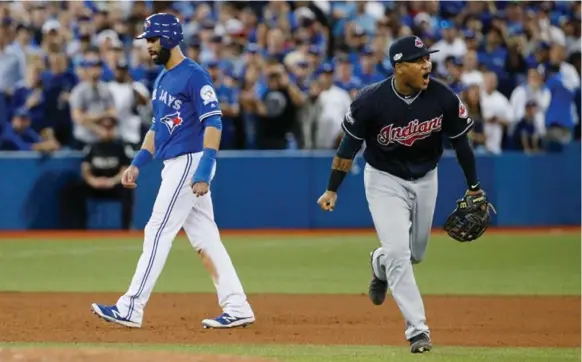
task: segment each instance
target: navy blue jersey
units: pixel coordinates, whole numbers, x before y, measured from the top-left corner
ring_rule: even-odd
[[[220,107],[213,84],[207,71],[191,59],[186,59],[169,71],[163,68],[155,82],[152,96],[153,114],[152,128],[155,132],[155,158],[164,160],[176,157],[188,153],[194,153],[202,151],[205,125],[204,121],[210,117],[222,115]]]
[[[443,150],[443,133],[450,138],[456,138],[468,132],[473,125],[473,121],[469,118],[467,110],[458,97],[450,88],[440,81],[431,78],[428,88],[412,98],[405,98],[395,92],[393,85],[393,77],[366,87],[360,91],[352,103],[342,123],[343,130],[354,138],[365,141],[364,159],[373,167],[407,180],[418,179],[436,167]]]

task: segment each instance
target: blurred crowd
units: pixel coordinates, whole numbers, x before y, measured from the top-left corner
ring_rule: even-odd
[[[334,149],[342,136],[340,124],[358,89],[391,76],[392,70],[387,54],[393,39],[414,33],[438,53],[433,54],[433,76],[448,83],[465,103],[475,123],[471,138],[476,151],[497,154],[509,149],[536,152],[559,149],[562,145],[580,139],[580,2],[498,1],[360,1],[356,2],[324,1],[185,2],[109,1],[47,2],[0,2],[0,150],[35,150],[47,152],[65,148],[79,149],[113,137],[134,149],[138,147],[151,122],[152,113],[150,101],[153,83],[161,68],[152,62],[145,48],[145,41],[133,39],[143,28],[143,20],[154,12],[170,12],[182,20],[184,32],[183,52],[207,68],[214,82],[223,113],[222,149]]]

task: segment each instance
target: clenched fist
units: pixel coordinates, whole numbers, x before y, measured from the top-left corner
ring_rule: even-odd
[[[194,194],[198,197],[205,195],[209,191],[209,187],[208,183],[200,181],[193,184],[192,189]]]
[[[326,190],[320,197],[317,202],[322,209],[322,210],[327,211],[332,211],[334,210],[337,199],[337,193],[332,191]]]
[[[136,181],[139,174],[139,170],[137,167],[133,166],[129,166],[124,172],[122,176],[121,182],[124,187],[127,188],[132,189],[137,187]]]

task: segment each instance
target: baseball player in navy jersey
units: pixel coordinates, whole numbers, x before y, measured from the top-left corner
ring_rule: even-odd
[[[181,25],[175,16],[161,12],[145,19],[144,32],[136,38],[147,40],[148,51],[154,62],[165,66],[155,81],[152,98],[154,115],[152,127],[146,134],[142,147],[123,176],[122,183],[127,188],[136,188],[140,168],[154,158],[163,161],[162,180],[151,216],[145,228],[143,250],[128,291],[113,306],[92,304],[93,313],[106,320],[130,327],[141,328],[143,319],[144,309],[156,282],[163,268],[175,237],[180,229],[184,229],[191,244],[198,252],[211,276],[217,291],[219,305],[224,311],[219,317],[201,321],[205,328],[229,328],[243,326],[254,323],[255,317],[228,253],[222,243],[214,217],[209,187],[216,170],[216,156],[221,138],[221,110],[209,74],[198,64],[184,56],[178,46],[183,37]]]
[[[431,229],[437,196],[437,165],[443,150],[442,139],[444,134],[455,148],[458,161],[465,175],[468,187],[467,193],[485,195],[480,189],[476,174],[475,159],[466,134],[474,124],[458,96],[443,83],[430,77],[431,70],[430,53],[418,37],[408,36],[395,41],[388,52],[394,69],[394,75],[382,81],[363,88],[351,104],[342,124],[344,135],[333,161],[331,173],[327,189],[317,202],[324,211],[333,211],[336,205],[337,191],[346,174],[351,168],[353,159],[365,140],[366,146],[363,155],[366,162],[364,176],[365,194],[381,246],[371,253],[372,278],[369,288],[369,297],[375,305],[383,304],[389,288],[406,322],[405,336],[410,343],[411,353],[421,353],[431,350],[430,332],[426,319],[423,301],[414,277],[412,265],[418,263],[424,258]]]

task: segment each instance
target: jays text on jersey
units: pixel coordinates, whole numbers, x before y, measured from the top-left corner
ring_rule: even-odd
[[[153,113],[152,128],[155,132],[155,158],[163,160],[173,158],[184,154],[200,152],[203,148],[204,128],[204,120],[214,116],[222,116],[220,106],[208,72],[198,64],[190,59],[186,59],[170,70],[163,69],[155,82],[152,97]]]
[[[443,152],[443,131],[451,140],[469,132],[474,122],[469,118],[467,110],[457,95],[444,84],[437,80],[431,79],[428,88],[411,98],[406,98],[397,93],[393,84],[393,77],[363,88],[352,103],[341,126],[345,132],[354,138],[367,142],[363,158],[373,167],[407,180],[416,180],[435,168]]]

